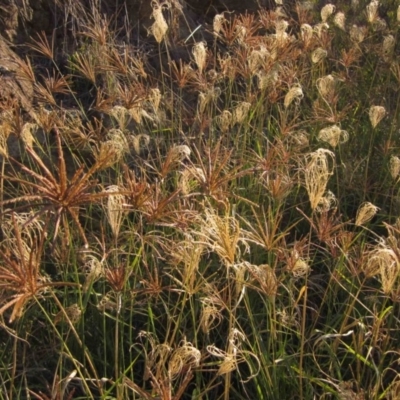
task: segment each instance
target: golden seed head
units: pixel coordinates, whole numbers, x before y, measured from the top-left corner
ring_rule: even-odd
[[[226,20],[223,14],[216,14],[213,21],[213,31],[214,35],[218,35],[220,32],[222,28],[223,24]]]
[[[150,32],[155,38],[158,43],[161,43],[168,29],[168,25],[163,15],[162,11],[162,7],[157,3],[153,1],[152,4],[153,10],[152,15],[154,19],[154,23],[150,28]],[[167,4],[169,3],[164,3]]]
[[[200,73],[202,73],[206,63],[207,54],[206,47],[206,43],[203,41],[199,42],[197,42],[193,47],[192,51],[195,61]]]
[[[378,207],[369,202],[363,202],[359,207],[357,211],[356,219],[355,223],[357,226],[361,226],[372,219],[379,209]]]
[[[345,26],[346,18],[344,13],[343,12],[340,12],[336,13],[333,20],[335,25],[344,31],[345,31]]]
[[[8,158],[8,148],[7,141],[8,135],[6,130],[1,124],[0,129],[0,156],[6,158]]]
[[[316,211],[320,213],[328,212],[330,210],[337,207],[338,202],[336,197],[329,189],[325,194],[320,200],[317,207],[316,206]]]
[[[378,17],[378,13],[379,1],[375,0],[373,0],[366,6],[366,10],[367,20],[369,23],[373,23],[377,21]]]
[[[155,113],[156,112],[158,111],[162,96],[160,90],[157,88],[152,88],[150,91],[149,101],[152,105],[154,109]]]
[[[337,81],[331,74],[325,76],[318,79],[316,83],[318,91],[323,98],[328,99],[334,96],[336,87]]]
[[[350,37],[352,41],[356,43],[360,43],[364,41],[366,34],[366,29],[364,26],[360,27],[356,25],[352,25],[352,26],[350,29]]]
[[[334,125],[329,127],[321,129],[318,135],[318,140],[323,141],[329,143],[332,147],[336,147],[339,144],[347,142],[349,137],[348,132],[343,130],[338,126]]]
[[[320,62],[327,57],[327,51],[322,48],[316,48],[312,53],[311,58],[313,63],[316,64]]]
[[[33,123],[25,123],[23,126],[20,136],[23,142],[26,147],[32,148],[35,141],[35,140],[34,136],[38,128],[38,125]]]
[[[399,22],[400,24],[400,4],[397,9],[397,22]]]
[[[328,31],[329,27],[329,25],[325,22],[321,22],[323,23],[316,24],[314,27],[314,31],[320,39],[321,39],[324,33]]]
[[[125,204],[125,197],[121,194],[119,194],[120,188],[116,185],[110,185],[106,190],[107,193],[110,193],[107,200],[106,213],[107,219],[112,231],[114,237],[118,237],[120,229],[125,213],[123,207],[124,202]]]
[[[308,263],[304,259],[299,257],[296,261],[293,268],[292,267],[291,272],[294,278],[299,278],[307,276],[310,273],[311,269]]]
[[[138,134],[140,135],[135,135],[130,137],[132,145],[132,146],[136,154],[138,155],[149,145],[150,141],[150,136],[146,134]]]
[[[248,114],[248,113],[250,109],[251,105],[249,102],[243,102],[245,101],[238,103],[238,105],[234,108],[232,116],[232,125],[239,124],[243,121]]]
[[[305,45],[308,46],[311,42],[313,37],[314,31],[311,25],[305,23],[301,25],[300,31],[301,37]]]
[[[177,379],[184,369],[185,371],[190,370],[199,366],[201,358],[201,352],[190,343],[184,340],[176,350],[172,354],[169,360],[168,367],[168,374],[171,380]]]
[[[369,110],[369,118],[372,126],[375,128],[385,116],[386,114],[386,109],[382,106],[371,106]]]
[[[323,22],[326,22],[330,16],[334,13],[336,7],[332,4],[328,3],[330,4],[326,4],[321,10],[321,18]]]
[[[329,178],[333,173],[333,165],[329,165],[334,161],[335,157],[334,153],[326,149],[320,148],[314,152],[307,154],[305,158],[305,164],[303,169],[305,185],[310,201],[311,207],[314,211],[324,195]]]
[[[216,119],[217,124],[220,128],[222,132],[227,132],[231,126],[232,122],[232,114],[230,111],[226,110],[224,110]]]
[[[295,84],[289,91],[286,95],[284,99],[284,108],[288,108],[290,104],[295,100],[298,105],[300,101],[304,96],[303,91],[300,84]]]
[[[390,34],[390,35],[385,36],[383,43],[383,56],[385,60],[385,61],[389,61],[393,54],[394,53],[395,45],[396,44],[394,36]]]
[[[110,115],[117,121],[119,128],[124,129],[125,129],[130,117],[128,110],[124,107],[116,105],[110,111]]]
[[[400,158],[397,156],[391,156],[390,163],[390,172],[393,179],[395,179],[399,176],[400,170]]]

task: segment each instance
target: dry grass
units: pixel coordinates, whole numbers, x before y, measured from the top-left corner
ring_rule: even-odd
[[[61,46],[54,36],[42,33],[31,40],[17,76],[33,85],[34,107],[26,114],[15,100],[0,101],[1,212],[0,273],[0,394],[5,398],[48,398],[243,399],[320,398],[397,399],[400,373],[398,366],[400,241],[398,184],[400,167],[399,108],[398,9],[394,2],[341,1],[318,8],[311,2],[281,4],[252,13],[206,15],[206,24],[194,27],[185,1],[153,1],[148,12],[148,38],[141,37],[128,23],[127,7],[110,16],[96,1],[89,7],[57,1],[66,25],[72,27]]]

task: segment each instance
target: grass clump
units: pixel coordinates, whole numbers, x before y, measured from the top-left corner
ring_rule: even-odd
[[[91,399],[282,399],[397,399],[400,391],[400,371],[398,366],[400,245],[399,198],[400,59],[398,55],[399,11],[395,2],[340,1],[320,7],[312,2],[296,2],[244,14],[224,12],[207,15],[204,26],[193,26],[187,2],[154,1],[148,17],[148,38],[133,32],[124,7],[108,15],[100,4],[82,2],[68,8],[62,1],[53,5],[64,12],[64,24],[73,26],[60,43],[43,33],[27,42],[17,77],[32,85],[32,107],[27,110],[17,101],[2,102],[0,126],[1,184],[0,301],[0,392],[3,398]]]

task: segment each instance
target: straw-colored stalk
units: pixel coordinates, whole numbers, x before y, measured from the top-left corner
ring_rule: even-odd
[[[335,157],[334,153],[326,149],[320,148],[314,152],[307,154],[305,158],[304,177],[305,183],[305,187],[307,191],[312,209],[315,210],[324,194],[330,177],[333,173],[333,165]]]
[[[369,202],[363,202],[359,207],[357,211],[355,224],[358,226],[361,226],[372,219],[375,215],[379,209],[378,207]]]
[[[7,132],[1,124],[0,129],[0,156],[6,158],[8,158],[8,149],[7,140],[8,136]]]
[[[124,211],[123,206],[125,202],[125,198],[122,194],[118,193],[121,189],[116,185],[110,185],[106,190],[106,192],[110,193],[107,200],[106,213],[107,219],[113,233],[114,237],[118,237],[124,216],[125,212]]]
[[[344,130],[342,130],[339,126],[335,125],[329,127],[321,129],[318,135],[318,140],[321,141],[329,143],[331,146],[335,148],[338,144],[341,144],[347,142],[349,138],[348,132]]]
[[[371,106],[369,110],[369,118],[372,126],[375,128],[385,116],[386,114],[386,109],[382,106]]]

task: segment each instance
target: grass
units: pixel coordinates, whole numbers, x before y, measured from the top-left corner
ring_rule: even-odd
[[[398,364],[400,277],[399,162],[400,59],[398,55],[399,11],[397,2],[342,2],[320,9],[312,2],[260,10],[254,14],[216,14],[207,29],[187,30],[189,23],[177,2],[154,2],[149,39],[131,44],[129,23],[119,24],[124,11],[105,17],[98,6],[74,5],[63,17],[76,27],[59,43],[43,33],[26,44],[26,59],[21,61],[20,78],[30,82],[34,90],[34,120],[20,111],[17,102],[2,103],[0,126],[1,181],[0,304],[0,392],[3,399],[283,399],[397,399],[400,392],[400,372]],[[19,152],[11,154],[11,144],[19,143]],[[179,45],[185,49],[181,58],[176,56]]]

